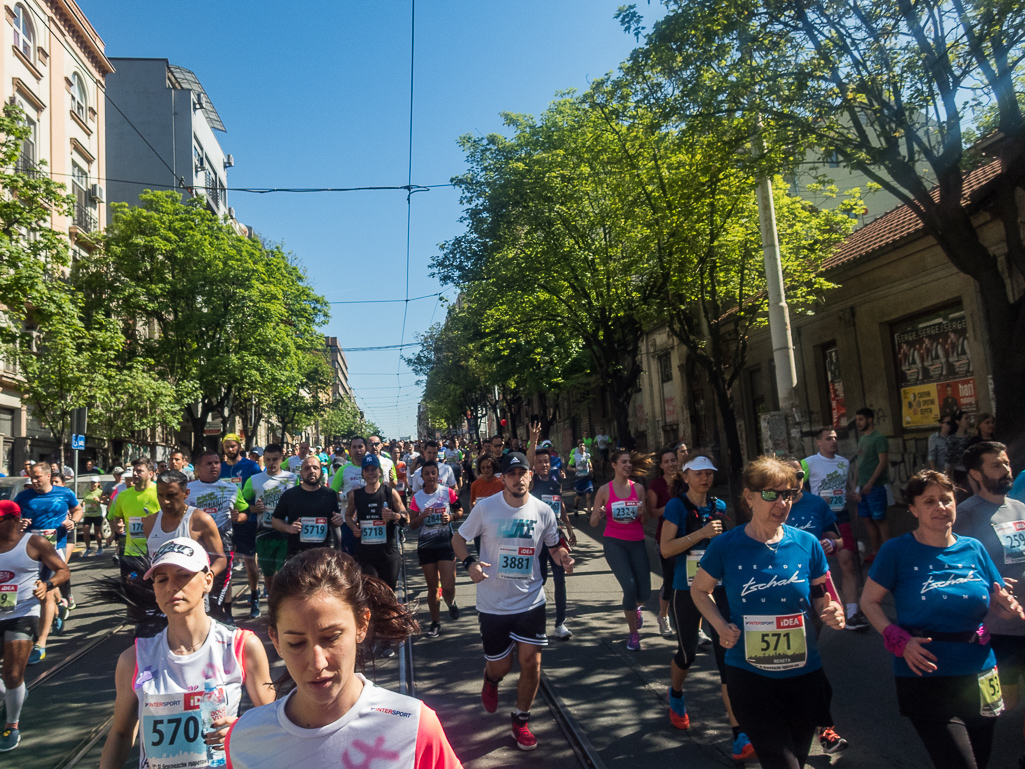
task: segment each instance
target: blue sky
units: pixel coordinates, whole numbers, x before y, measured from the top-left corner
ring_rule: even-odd
[[[228,178],[229,187],[333,187],[405,185],[408,178],[411,0],[234,3],[187,0],[165,3],[118,0],[79,0],[80,6],[104,40],[111,57],[163,57],[196,73],[225,123],[228,132],[217,136],[237,161]],[[612,18],[624,0],[520,0],[516,2],[420,1],[416,7],[416,28],[412,183],[425,185],[444,184],[465,168],[456,140],[462,133],[485,134],[501,130],[501,111],[540,113],[560,89],[585,89],[590,80],[616,68],[635,45]],[[257,195],[228,192],[239,219],[295,253],[307,269],[316,290],[330,301],[402,299],[405,293],[407,203],[403,191]],[[413,433],[420,389],[396,350],[347,353],[351,383],[366,414],[390,437]],[[407,343],[444,316],[445,305],[434,298],[409,303],[404,335],[402,304],[334,305],[325,334],[338,337],[343,349]],[[428,274],[440,243],[460,233],[458,195],[452,188],[440,188],[412,196],[409,297],[433,294],[442,289]],[[651,17],[663,9],[639,1],[639,8]]]

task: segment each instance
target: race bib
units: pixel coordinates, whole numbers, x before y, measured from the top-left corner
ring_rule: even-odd
[[[186,769],[190,767],[203,767],[207,765],[207,751],[202,732],[200,701],[203,691],[163,694],[144,694],[142,710],[142,740],[149,769]]]
[[[327,539],[328,522],[328,518],[308,517],[303,517],[299,519],[301,524],[300,543],[322,543]]]
[[[501,544],[499,548],[499,554],[498,577],[505,579],[529,579],[533,572],[535,550],[534,546],[519,546],[515,544]]]
[[[234,484],[239,485],[243,482],[241,477],[230,477],[225,479],[229,482]]]
[[[778,671],[803,667],[807,661],[807,649],[804,614],[774,616],[770,615],[753,615],[744,617],[745,660],[752,666],[766,671]]]
[[[261,526],[265,528],[272,528],[273,509],[265,506],[264,512],[261,521]]]
[[[445,508],[432,508],[439,511],[430,514],[425,517],[423,524],[427,529],[439,530],[448,525],[443,522],[442,517],[446,510]]]
[[[6,613],[14,610],[18,601],[18,585],[14,584],[5,584],[0,586],[0,613]]]
[[[43,530],[33,529],[31,533],[44,537],[47,541],[56,546],[58,530],[54,529],[47,529]]]
[[[1004,705],[997,666],[990,670],[978,674],[981,701],[980,714],[985,717],[997,717],[1004,711]]]
[[[1011,521],[992,524],[1004,549],[1004,558],[1005,564],[1025,563],[1025,522],[1019,521]]]
[[[134,539],[140,539],[144,538],[143,517],[129,517],[129,536]]]
[[[637,517],[638,502],[633,500],[627,501],[619,500],[612,503],[611,508],[611,516],[613,521],[624,524],[633,522]]]
[[[834,490],[831,495],[827,493],[823,497],[833,512],[839,512],[844,510],[846,506],[846,497],[845,490],[841,489],[842,490]]]
[[[560,516],[562,506],[561,495],[542,495],[542,501],[549,505],[556,517]]]
[[[387,526],[385,520],[364,520],[360,522],[361,530],[361,542],[365,545],[378,545],[387,543]]]

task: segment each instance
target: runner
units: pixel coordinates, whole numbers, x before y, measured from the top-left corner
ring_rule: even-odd
[[[356,559],[365,575],[383,580],[392,590],[396,589],[401,563],[398,545],[398,531],[408,520],[405,508],[397,491],[381,483],[382,472],[379,456],[368,454],[364,457],[362,472],[366,485],[349,493],[346,509],[347,523],[357,539]]]
[[[450,616],[454,621],[459,618],[460,611],[455,600],[455,555],[452,544],[453,533],[452,522],[462,516],[461,504],[454,490],[450,487],[438,485],[439,464],[433,460],[425,460],[418,470],[422,479],[422,488],[413,495],[410,502],[410,528],[419,530],[417,545],[417,556],[427,583],[427,599],[432,623],[424,635],[436,638],[440,633],[439,581],[441,588],[441,595],[448,607]]]
[[[50,601],[54,588],[70,580],[70,572],[62,557],[46,537],[23,531],[21,507],[15,502],[3,499],[0,503],[0,631],[3,643],[2,693],[6,710],[6,724],[0,737],[0,752],[12,751],[20,742],[19,720],[22,708],[27,696],[24,674],[31,655],[42,604]],[[50,576],[43,576],[44,569]]]
[[[999,442],[983,441],[971,445],[963,455],[964,466],[977,493],[958,506],[953,531],[958,537],[973,537],[982,544],[1002,576],[1009,580],[1017,599],[1025,585],[1020,581],[1025,569],[1025,504],[1008,496],[1012,483],[1011,469],[1005,445]],[[1006,705],[1012,711],[1019,703],[1019,680],[1025,671],[1025,624],[1017,619],[1005,619],[991,609],[984,620],[999,671],[1001,688]],[[1019,761],[1019,766],[1025,767],[1025,755]]]
[[[210,602],[211,617],[228,624],[234,624],[232,613],[232,591],[231,584],[236,552],[234,543],[233,524],[244,522],[247,517],[248,504],[242,494],[242,489],[238,484],[220,478],[221,468],[220,453],[208,449],[198,456],[196,469],[197,479],[189,483],[189,495],[185,503],[201,509],[213,518],[219,532],[227,562],[224,572],[214,576],[214,584]]]
[[[288,471],[298,474],[300,473],[303,462],[310,453],[310,445],[308,441],[302,441],[299,445],[297,454],[289,457],[287,463],[287,467]]]
[[[650,482],[646,495],[646,501],[650,516],[658,519],[655,534],[655,541],[661,565],[662,583],[659,592],[659,608],[658,625],[660,635],[667,638],[675,636],[669,617],[669,609],[672,598],[676,564],[676,557],[666,557],[662,551],[661,541],[664,524],[664,509],[673,496],[671,490],[678,479],[679,466],[674,446],[664,447],[658,454],[659,468],[660,475]]]
[[[362,436],[356,436],[350,439],[349,452],[349,462],[336,472],[332,479],[331,487],[339,496],[341,513],[345,514],[348,495],[352,490],[363,486],[365,482],[362,477],[362,461],[367,452],[366,441]],[[340,538],[342,550],[351,555],[355,553],[356,540],[348,526],[344,526],[335,534]]]
[[[710,494],[717,468],[708,456],[696,453],[688,456],[681,476],[673,487],[674,495],[666,506],[661,538],[662,549],[675,562],[672,597],[673,612],[677,628],[678,650],[671,663],[671,685],[669,695],[670,721],[677,729],[689,729],[690,721],[682,689],[697,653],[701,616],[691,595],[690,587],[708,545],[730,525],[725,503]],[[725,650],[714,627],[708,622],[712,643],[711,648],[719,674],[722,698],[733,733],[732,758],[736,761],[754,761],[755,753],[745,732],[741,729],[733,712],[725,683]],[[711,595],[720,611],[729,614],[729,606],[725,588],[718,584]],[[670,453],[675,458],[675,450],[670,446]]]
[[[298,553],[317,547],[337,547],[336,531],[345,521],[340,509],[338,495],[321,484],[321,464],[316,456],[308,455],[300,468],[300,485],[290,488],[283,492],[272,515],[271,522],[275,530],[288,535],[287,557],[291,558]]]
[[[381,582],[360,573],[352,559],[336,552],[316,548],[291,559],[279,574],[269,601],[269,633],[295,687],[271,706],[246,712],[229,731],[226,745],[229,766],[235,769],[278,769],[285,766],[320,767],[395,767],[402,769],[459,769],[460,765],[434,712],[418,700],[374,685],[356,670],[362,668],[369,640],[395,645],[416,633],[417,624],[409,612]]]
[[[83,535],[84,541],[84,550],[81,557],[91,557],[93,553],[90,548],[91,542],[91,536],[95,538],[97,545],[95,555],[103,556],[103,538],[102,525],[103,519],[102,500],[103,492],[101,486],[101,481],[97,478],[90,480],[90,490],[83,499],[84,515]]]
[[[481,455],[477,461],[477,469],[479,476],[470,486],[470,511],[474,507],[477,501],[501,492],[505,488],[500,477],[496,477],[497,461],[489,455]]]
[[[815,439],[820,452],[806,458],[803,463],[807,470],[807,479],[811,492],[825,500],[836,517],[836,523],[842,539],[842,546],[835,554],[842,573],[841,592],[845,606],[846,616],[845,629],[853,631],[866,631],[870,624],[858,608],[861,581],[858,545],[852,530],[849,512],[847,506],[848,497],[854,498],[853,476],[850,471],[850,462],[838,454],[838,438],[834,428],[827,426],[819,429]]]
[[[1020,623],[1025,616],[983,545],[977,540],[952,533],[957,517],[953,483],[944,474],[924,469],[911,477],[903,494],[912,515],[919,520],[916,530],[884,543],[869,573],[862,596],[862,610],[883,638],[886,649],[894,654],[897,701],[901,714],[910,720],[936,767],[967,769],[987,766],[997,717],[1004,709],[996,661],[983,620],[994,610],[999,617]],[[880,603],[891,593],[898,621],[892,624]]]
[[[503,492],[480,501],[452,539],[452,546],[477,588],[476,602],[486,663],[483,676],[482,703],[488,713],[497,712],[499,683],[512,669],[514,653],[520,664],[516,709],[512,715],[512,733],[520,750],[534,750],[538,742],[529,729],[530,709],[537,692],[540,677],[542,648],[547,645],[544,592],[537,555],[542,544],[550,547],[550,556],[570,574],[574,563],[566,548],[561,545],[556,518],[550,507],[527,494],[531,476],[524,454],[511,452],[503,458]],[[469,555],[467,541],[477,536],[482,536],[482,556],[480,561]]]
[[[376,435],[370,435],[368,442],[368,451],[378,456],[381,466],[381,482],[394,488],[397,477],[393,461],[390,457],[383,454],[383,445],[381,437]]]
[[[720,644],[726,648],[725,675],[731,706],[741,729],[749,739],[764,769],[793,769],[804,766],[817,727],[833,724],[830,712],[831,688],[822,670],[815,635],[805,632],[813,608],[830,627],[843,628],[843,607],[830,597],[835,594],[823,550],[812,535],[783,525],[799,486],[793,469],[773,457],[761,457],[748,464],[742,475],[743,499],[751,512],[751,521],[711,540],[692,580],[691,595],[699,611],[720,637]],[[729,622],[724,617],[713,596],[720,579],[727,595]]]
[[[156,489],[153,481],[155,466],[150,457],[138,457],[132,461],[132,486],[118,493],[106,515],[119,536],[119,564],[122,581],[139,578],[148,568],[147,551],[142,526],[143,519],[156,511],[159,505]]]
[[[786,523],[789,526],[812,534],[819,542],[827,556],[836,553],[843,545],[842,537],[836,525],[836,516],[823,498],[814,494],[804,494],[802,485],[794,498]],[[850,743],[835,731],[835,725],[819,729],[818,738],[824,752],[830,754],[846,750]],[[804,465],[794,457],[787,457],[783,460],[795,473],[799,484],[803,484],[805,477]],[[821,633],[822,623],[813,614],[812,623],[817,637]]]
[[[454,439],[449,438],[446,442],[443,459],[444,463],[450,468],[453,474],[455,482],[453,486],[458,493],[461,489],[462,467],[462,454],[457,448]]]
[[[600,488],[595,497],[589,524],[596,528],[602,518],[607,519],[603,535],[603,547],[605,558],[623,591],[622,604],[629,632],[626,644],[628,650],[640,651],[639,629],[643,626],[643,606],[651,592],[650,564],[645,541],[644,521],[647,516],[646,506],[643,500],[644,488],[630,479],[634,469],[634,458],[628,450],[618,449],[610,457],[614,479]],[[643,473],[650,458],[637,462],[639,473]]]
[[[178,471],[167,470],[156,477],[156,491],[159,507],[157,512],[143,519],[142,531],[148,553],[156,553],[163,544],[172,539],[187,537],[199,542],[205,549],[211,564],[211,572],[215,578],[226,568],[227,560],[223,551],[223,545],[214,519],[202,510],[187,505],[186,500],[189,493],[189,482],[184,474]]]
[[[420,490],[425,486],[422,476],[422,468],[429,462],[434,462],[438,468],[438,484],[455,489],[456,481],[452,468],[438,460],[439,446],[438,442],[432,440],[425,443],[421,460],[411,480],[411,488],[414,493]]]
[[[860,438],[858,444],[858,455],[859,461],[857,473],[858,487],[855,493],[858,503],[857,514],[863,521],[869,534],[871,551],[864,559],[865,564],[871,563],[882,544],[890,538],[887,516],[888,496],[885,486],[889,483],[889,440],[875,428],[875,412],[869,408],[861,408],[856,411],[856,424]]]
[[[253,514],[258,520],[258,532],[256,538],[256,549],[259,565],[264,577],[265,591],[268,596],[272,588],[274,576],[283,566],[287,556],[287,535],[276,530],[272,524],[272,518],[278,502],[285,491],[295,486],[298,478],[295,474],[282,469],[283,450],[280,444],[269,444],[264,450],[263,457],[266,469],[262,472],[250,477],[243,489],[243,496],[251,506]]]
[[[21,512],[22,522],[30,532],[42,536],[49,542],[67,563],[68,559],[67,535],[82,518],[84,510],[71,490],[51,483],[51,470],[48,463],[36,463],[30,470],[31,487],[19,493],[14,500]],[[28,664],[33,665],[45,659],[48,639],[53,624],[59,634],[63,629],[70,606],[65,590],[70,587],[70,576],[59,583],[61,594],[59,612],[57,596],[53,589],[49,590],[40,612],[35,645],[31,652]],[[40,579],[45,582],[51,578],[52,570],[44,565],[40,571]]]
[[[258,516],[254,515],[233,523],[232,527],[235,552],[241,556],[246,571],[250,593],[250,617],[255,619],[260,616],[259,600],[259,570],[257,566],[256,545],[256,538],[259,526]],[[235,484],[241,491],[251,477],[260,473],[261,469],[258,463],[242,455],[242,439],[238,434],[230,433],[221,441],[225,459],[221,464],[221,479]]]
[[[546,448],[538,448],[534,454],[530,493],[550,507],[560,525],[560,536],[564,545],[567,540],[570,547],[576,547],[576,536],[567,514],[562,505],[562,479],[558,473],[550,470],[550,451]],[[560,563],[555,561],[546,545],[542,544],[540,556],[540,564],[542,583],[547,583],[549,563],[552,570],[556,608],[555,625],[555,636],[561,640],[569,640],[573,634],[565,625],[567,606],[565,571]]]
[[[206,553],[193,539],[185,537],[166,541],[152,556],[152,565],[144,577],[152,580],[157,604],[167,617],[167,627],[154,637],[140,638],[120,655],[115,676],[117,692],[113,720],[100,760],[100,769],[122,769],[129,755],[138,729],[140,737],[140,769],[168,769],[185,766],[201,769],[224,760],[221,745],[231,724],[236,722],[243,686],[255,706],[266,705],[274,700],[268,659],[262,643],[251,631],[234,628],[210,619],[204,608],[204,599],[214,588],[214,579]],[[215,730],[204,732],[201,700],[209,693],[220,698],[220,717],[211,723]]]
[[[191,467],[188,463],[188,454],[180,449],[176,449],[171,454],[169,458],[169,469],[181,472],[185,475],[189,481],[195,480],[195,476]]]
[[[582,439],[577,442],[577,447],[571,452],[569,466],[574,472],[575,479],[574,484],[575,495],[574,504],[574,516],[579,515],[579,504],[583,495],[585,506],[585,513],[590,514],[594,508],[595,494],[592,478],[592,466],[591,455],[587,452],[584,440]]]

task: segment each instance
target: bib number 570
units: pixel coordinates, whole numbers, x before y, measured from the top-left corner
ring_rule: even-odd
[[[169,746],[177,743],[180,733],[186,743],[196,743],[199,737],[200,727],[199,718],[194,715],[163,718],[154,718],[151,722],[151,728],[152,738],[150,743],[154,748],[163,745],[166,738]]]

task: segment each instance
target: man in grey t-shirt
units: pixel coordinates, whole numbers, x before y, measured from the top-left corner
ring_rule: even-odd
[[[953,530],[955,534],[976,538],[983,544],[1002,576],[1018,580],[1014,592],[1020,601],[1025,591],[1025,504],[1006,496],[1014,482],[1005,445],[997,442],[978,442],[965,451],[964,463],[976,494],[957,506],[957,515]],[[991,644],[997,661],[1004,698],[1009,708],[1016,707],[1018,695],[1018,679],[1025,671],[1025,623],[1019,619],[1004,619],[991,610],[983,621],[991,636]]]

